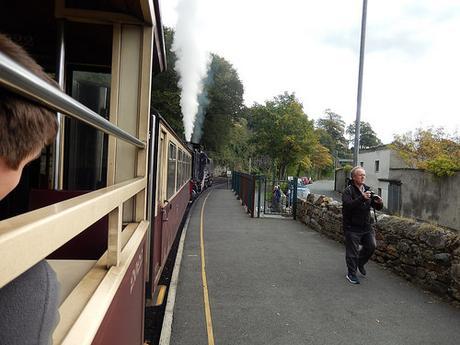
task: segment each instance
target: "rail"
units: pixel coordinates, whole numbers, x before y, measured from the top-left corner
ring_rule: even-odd
[[[132,144],[139,148],[144,149],[146,145],[142,141],[130,134],[122,130],[110,122],[77,101],[57,88],[48,83],[27,70],[4,54],[0,52],[0,84],[33,100],[44,104],[59,112],[63,113],[86,123],[102,131]]]
[[[1,221],[0,222],[0,251],[2,255],[0,262],[0,288],[54,251],[104,216],[112,212],[121,214],[123,203],[141,191],[146,187],[146,178],[140,177],[101,189],[43,208]],[[115,228],[109,230],[108,262],[112,256],[114,263],[118,261],[121,254],[122,238],[120,221]],[[110,242],[118,243],[118,246],[111,246]],[[23,254],[19,260],[17,254],[18,252]]]
[[[232,190],[237,194],[243,205],[247,207],[247,212],[251,214],[251,217],[254,217],[255,203],[255,185],[257,176],[243,173],[239,172],[232,172]]]

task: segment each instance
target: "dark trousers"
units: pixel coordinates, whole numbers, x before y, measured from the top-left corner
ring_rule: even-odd
[[[376,247],[375,231],[371,229],[371,231],[363,233],[349,231],[345,231],[346,260],[347,267],[350,274],[356,274],[357,269],[358,265],[363,267],[368,261],[374,252]],[[363,246],[360,251],[359,245]]]

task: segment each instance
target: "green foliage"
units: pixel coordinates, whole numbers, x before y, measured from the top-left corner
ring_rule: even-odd
[[[415,168],[425,169],[432,172],[437,176],[450,176],[460,169],[460,142],[458,137],[448,135],[443,128],[432,128],[424,129],[418,128],[414,132],[410,132],[400,135],[395,135],[391,148],[395,149],[409,166]]]
[[[343,167],[344,173],[345,171],[346,176],[350,176],[349,175],[353,167],[351,165],[347,164]]]
[[[180,104],[180,90],[178,86],[178,82],[179,78],[174,68],[176,57],[175,53],[171,51],[174,32],[172,29],[164,27],[166,57],[168,69],[152,78],[152,89],[151,106],[159,111],[159,112],[165,119],[177,134],[183,138],[185,138],[184,129]]]
[[[457,163],[450,157],[446,155],[440,155],[434,159],[427,161],[426,169],[434,174],[439,177],[446,176],[450,176],[454,175],[456,171],[460,170],[460,166],[457,161]]]
[[[329,109],[326,109],[324,117],[318,120],[317,121],[317,127],[316,131],[319,138],[319,142],[325,147],[329,149],[330,153],[336,156],[343,157],[348,153],[348,142],[344,136],[345,130],[345,123],[340,115],[335,113]]]
[[[209,103],[205,113],[201,143],[218,165],[226,166],[234,170],[248,171],[251,163],[251,172],[262,173],[274,172],[281,177],[285,176],[288,170],[297,175],[325,171],[333,165],[330,153],[338,147],[344,152],[347,143],[343,137],[344,124],[340,117],[329,110],[326,111],[326,119],[320,122],[324,128],[315,131],[313,124],[308,118],[294,94],[285,93],[262,105],[257,104],[248,109],[243,106],[243,86],[236,71],[230,63],[220,56],[213,54],[210,69],[210,74],[205,89]],[[152,86],[152,107],[157,109],[179,136],[184,137],[180,99],[179,78],[174,68],[176,57],[171,49],[174,31],[165,27],[165,41],[168,70],[153,77]],[[339,144],[335,143],[329,132],[339,137]]]
[[[230,63],[223,58],[213,54],[210,69],[213,81],[207,88],[209,104],[206,111],[203,131],[203,135],[201,141],[206,150],[212,151],[218,153],[223,153],[231,135],[230,132],[234,124],[237,124],[239,119],[242,115],[243,103],[243,86],[236,71]]]
[[[214,161],[219,165],[228,167],[232,170],[249,172],[249,158],[252,157],[253,152],[253,148],[249,143],[251,136],[251,134],[247,127],[247,123],[246,119],[242,118],[232,122],[227,140],[227,144],[223,146],[222,151],[213,153]],[[257,168],[255,161],[253,165]]]
[[[238,122],[243,106],[243,86],[236,71],[228,61],[217,55],[213,54],[209,74],[209,83],[205,86],[209,104],[205,113],[205,118],[203,126],[204,132],[200,143],[216,157],[220,154],[228,154],[225,147],[229,139],[230,132],[233,127],[234,121]],[[184,139],[184,129],[180,104],[180,90],[178,86],[179,77],[174,68],[177,57],[171,50],[174,34],[173,29],[165,28],[165,45],[167,57],[167,70],[155,76],[152,81],[152,107],[157,109],[177,134]]]
[[[321,164],[328,159],[321,156],[325,153],[330,157],[325,148],[320,153],[320,158],[315,159],[314,155],[317,151],[321,147],[315,134],[312,122],[303,111],[301,103],[296,99],[295,95],[286,92],[276,97],[272,101],[267,101],[265,105],[256,104],[249,110],[249,118],[253,135],[251,143],[256,149],[256,153],[270,158],[276,170],[276,174],[280,179],[286,176],[288,168],[297,168],[297,173],[310,169],[314,163]]]
[[[359,149],[365,149],[377,146],[382,145],[381,139],[379,139],[369,123],[362,121],[360,124],[360,128]],[[351,142],[355,135],[356,127],[355,123],[351,123],[347,128],[346,133],[350,136]]]

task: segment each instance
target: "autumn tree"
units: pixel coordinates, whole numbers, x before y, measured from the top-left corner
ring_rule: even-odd
[[[452,136],[447,134],[443,128],[430,128],[426,129],[418,128],[414,132],[410,132],[400,135],[395,135],[391,147],[396,150],[408,165],[414,168],[425,169],[432,172],[438,176],[450,176],[460,169],[460,141],[458,136]]]

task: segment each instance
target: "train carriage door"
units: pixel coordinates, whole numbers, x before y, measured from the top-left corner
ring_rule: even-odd
[[[166,194],[166,170],[167,166],[166,161],[167,163],[166,148],[167,150],[166,141],[166,133],[163,131],[161,131],[160,138],[159,162],[158,166],[159,172],[159,188],[157,204],[160,206],[162,206],[167,197]]]
[[[154,224],[153,245],[153,261],[152,265],[153,269],[153,278],[154,282],[153,286],[156,286],[160,276],[160,268],[162,264],[161,260],[162,258],[162,223],[163,225],[162,216],[162,207],[166,198],[166,166],[165,162],[167,161],[166,150],[166,133],[160,129],[159,134],[159,144],[157,156],[157,171],[156,204]]]

